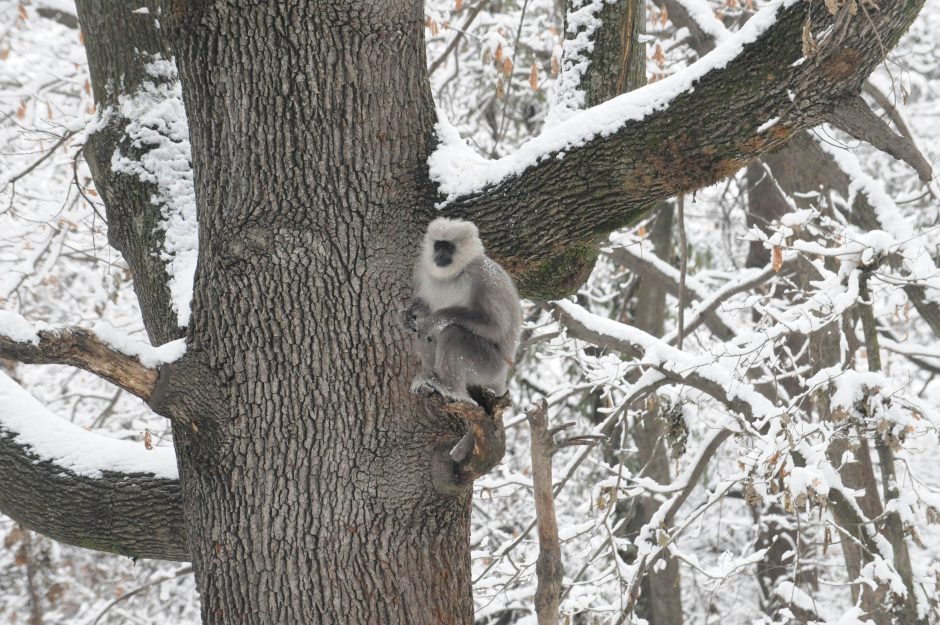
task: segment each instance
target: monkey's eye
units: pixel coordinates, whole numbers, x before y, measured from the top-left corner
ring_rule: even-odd
[[[429,334],[427,337],[426,335],[426,341],[428,342],[432,342],[432,338]]]

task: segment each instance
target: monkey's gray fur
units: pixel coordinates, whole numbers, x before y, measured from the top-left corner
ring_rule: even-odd
[[[415,270],[415,294],[409,307],[402,315],[405,327],[416,333],[415,342],[422,369],[412,385],[413,393],[427,386],[452,400],[473,401],[467,391],[468,387],[483,387],[501,396],[506,390],[506,377],[516,349],[522,321],[522,314],[519,297],[511,278],[498,264],[485,255],[476,226],[467,221],[439,217],[429,224]]]

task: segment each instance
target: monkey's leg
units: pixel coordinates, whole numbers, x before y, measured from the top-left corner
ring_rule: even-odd
[[[434,365],[437,346],[437,337],[433,334],[429,334],[426,328],[419,327],[414,339],[415,351],[421,363],[421,368],[414,380],[410,389],[412,393],[424,393],[437,392],[441,395],[440,384],[434,372]]]
[[[506,381],[508,366],[504,358],[493,343],[484,339],[480,339],[476,348],[473,353],[473,364],[470,368],[467,380],[468,386],[485,388],[491,391],[497,396],[501,396],[506,393],[507,388]]]
[[[439,383],[441,394],[451,399],[475,403],[467,392],[467,381],[468,375],[472,375],[472,369],[474,365],[474,353],[479,350],[480,338],[462,327],[453,325],[445,328],[436,336],[436,345],[433,364],[433,371]]]

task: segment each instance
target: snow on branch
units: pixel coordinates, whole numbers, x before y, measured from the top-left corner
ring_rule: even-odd
[[[0,472],[4,477],[4,486],[0,490],[0,511],[27,527],[59,541],[92,549],[134,557],[168,560],[189,560],[189,553],[175,453],[170,447],[146,448],[143,443],[115,439],[89,431],[55,415],[4,373],[0,373]]]
[[[919,12],[921,3],[881,0],[878,11],[859,16],[839,32],[844,34],[838,42],[822,36],[833,29],[835,19],[822,3],[797,3],[786,0],[761,8],[739,31],[726,37],[696,63],[664,79],[577,113],[521,146],[516,152],[498,160],[488,160],[472,151],[441,113],[436,129],[439,143],[428,160],[431,179],[438,184],[442,214],[474,219],[490,253],[512,273],[523,294],[550,301],[571,293],[581,283],[607,233],[644,218],[661,200],[698,189],[732,175],[753,159],[782,146],[799,132],[822,122],[833,106],[858,89]],[[807,17],[820,42],[812,57],[804,57],[801,36]]]
[[[175,63],[156,54],[143,68],[154,81],[145,80],[137,93],[119,96],[116,109],[120,119],[127,121],[123,131],[136,154],[125,154],[118,145],[111,156],[111,167],[114,172],[137,176],[142,182],[154,185],[157,191],[151,198],[151,203],[159,207],[162,218],[158,225],[163,234],[161,260],[165,263],[172,305],[177,314],[179,327],[188,326],[198,248],[196,209],[188,125]],[[109,108],[102,113],[101,122],[105,122],[114,111]]]
[[[832,164],[848,179],[846,203],[852,208],[850,215],[852,222],[860,227],[885,230],[899,243],[897,247],[903,260],[899,273],[904,283],[903,290],[920,315],[936,335],[940,336],[940,275],[928,244],[922,235],[915,236],[913,228],[893,199],[887,192],[882,181],[875,179],[865,172],[857,156],[846,150],[830,145],[824,141],[817,141],[818,147],[832,159]]]
[[[723,68],[742,53],[746,45],[754,42],[775,24],[778,12],[794,4],[797,0],[786,0],[763,8],[735,34],[726,38],[710,53],[686,69],[640,89],[632,91],[586,110],[572,114],[563,121],[522,145],[516,152],[498,160],[488,160],[481,156],[462,140],[458,132],[446,119],[443,111],[439,110],[436,128],[439,145],[429,158],[430,176],[438,185],[439,192],[446,196],[445,204],[461,196],[476,194],[512,176],[517,176],[546,159],[563,159],[568,151],[578,148],[599,137],[606,137],[617,132],[629,121],[641,121],[653,113],[667,108],[680,94],[692,92],[695,84],[707,74]],[[596,8],[593,3],[583,7],[584,19],[589,22]],[[592,28],[585,28],[585,37],[589,38]],[[580,21],[575,23],[576,28],[585,27]]]
[[[76,327],[51,327],[44,324],[32,324],[16,313],[0,310],[0,355],[27,364],[60,364],[78,367],[94,374],[145,400],[149,400],[158,376],[158,367],[179,358],[185,352],[185,342],[181,339],[156,348],[139,342],[117,331],[105,324],[97,324],[93,330]]]
[[[700,356],[690,355],[641,330],[592,313],[570,301],[556,301],[549,305],[555,317],[567,330],[570,335],[596,345],[609,348],[640,360],[642,365],[656,369],[673,383],[684,384],[701,391],[718,400],[733,412],[743,416],[747,421],[755,418],[768,419],[781,413],[783,409],[776,406],[746,382],[736,379],[732,372],[726,369],[712,355]]]
[[[82,428],[54,414],[7,375],[0,373],[0,433],[13,437],[15,442],[28,448],[37,462],[50,462],[64,470],[84,477],[99,478],[108,473],[144,474],[163,479],[178,479],[178,474],[174,451],[168,447],[154,447],[148,450],[142,443],[114,439]]]

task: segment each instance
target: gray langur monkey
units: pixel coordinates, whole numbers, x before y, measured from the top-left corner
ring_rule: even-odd
[[[468,387],[479,387],[492,390],[498,397],[506,392],[506,377],[513,360],[521,329],[522,313],[519,297],[511,278],[501,266],[486,256],[476,226],[468,221],[437,217],[428,226],[414,273],[415,293],[410,305],[401,315],[405,327],[416,333],[415,341],[417,354],[421,361],[421,371],[412,385],[412,393],[428,387],[449,399],[474,402],[467,391]]]

